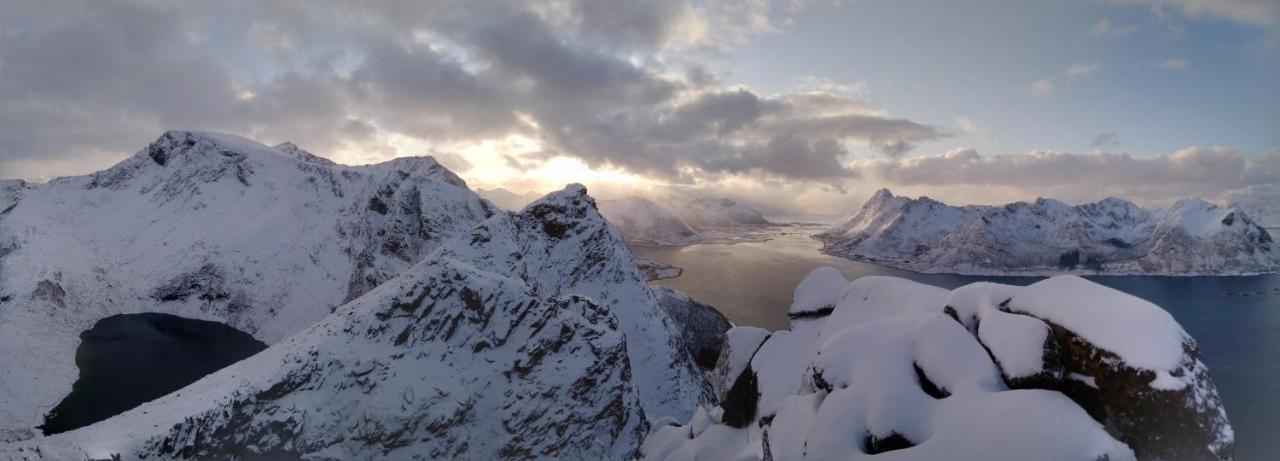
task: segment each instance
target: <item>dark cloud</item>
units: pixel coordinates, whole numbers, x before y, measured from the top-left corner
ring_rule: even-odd
[[[747,88],[722,88],[709,70],[666,58],[678,47],[715,48],[709,40],[738,40],[754,31],[774,29],[774,15],[785,9],[771,4],[733,5],[716,2],[695,6],[681,0],[642,2],[587,0],[548,4],[499,0],[475,2],[246,2],[233,4],[128,2],[1,2],[0,101],[0,168],[19,163],[60,165],[87,152],[117,152],[121,158],[167,128],[229,131],[269,142],[292,140],[317,152],[363,150],[391,154],[387,136],[400,135],[431,143],[475,142],[519,133],[542,142],[544,151],[511,160],[521,168],[556,155],[573,156],[593,166],[606,166],[683,182],[726,173],[836,182],[856,175],[847,168],[847,144],[870,145],[899,156],[917,143],[947,136],[937,128],[906,119],[886,117],[863,101],[841,94],[819,91],[761,95]],[[42,174],[27,167],[20,174]]]
[[[461,63],[425,46],[400,46],[388,43],[376,43],[367,47],[364,63],[351,74],[349,91],[360,106],[360,112],[369,114],[390,130],[427,139],[450,140],[500,135],[513,129],[516,123],[513,105],[509,103],[510,96],[500,82],[487,80],[464,69]]]

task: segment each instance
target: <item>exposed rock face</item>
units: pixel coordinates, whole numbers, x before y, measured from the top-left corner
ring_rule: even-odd
[[[1073,207],[1048,198],[999,206],[950,206],[925,197],[914,199],[893,196],[888,190],[880,190],[857,212],[818,236],[827,253],[915,271],[970,274],[1025,274],[1084,273],[1193,275],[1273,273],[1280,271],[1280,250],[1268,232],[1237,206],[1220,207],[1198,199],[1184,200],[1167,209],[1150,211],[1115,197]]]
[[[684,332],[722,332],[728,325],[678,292],[649,292],[621,238],[603,221],[582,186],[572,186],[530,205],[520,214],[500,213],[443,245],[411,269],[354,300],[306,330],[182,390],[98,424],[42,440],[40,445],[82,454],[119,454],[125,458],[296,457],[321,458],[622,459],[633,457],[652,418],[688,418],[694,408],[711,400],[709,385],[687,350],[709,346],[685,341]],[[19,443],[0,453],[31,453],[34,445]]]
[[[1060,367],[1060,374],[1076,378],[1052,381],[1043,378],[1024,384],[1045,389],[1059,390],[1076,402],[1120,440],[1131,447],[1139,459],[1231,459],[1233,455],[1232,431],[1221,402],[1206,368],[1198,359],[1199,352],[1193,340],[1187,337],[1183,345],[1184,356],[1171,376],[1186,381],[1179,387],[1169,388],[1155,384],[1158,375],[1152,371],[1127,366],[1123,359],[1065,328],[1050,322],[1053,343],[1065,345],[1057,349],[1046,349],[1046,357],[1052,357]]]
[[[1166,312],[1147,302],[1073,276],[1058,276],[1023,288],[981,282],[950,291],[889,277],[867,277],[836,287],[837,273],[819,269],[801,282],[792,310],[809,314],[793,319],[791,330],[770,334],[750,328],[731,329],[715,375],[723,395],[720,406],[699,411],[711,421],[658,427],[645,439],[644,459],[919,459],[987,460],[992,459],[1232,459],[1234,438],[1220,399],[1191,339]],[[837,301],[828,315],[817,309],[833,296]]]
[[[225,322],[269,344],[305,329],[344,303],[397,276],[442,243],[498,211],[466,188],[463,181],[430,158],[404,158],[381,164],[355,167],[338,165],[288,144],[273,148],[230,135],[173,131],[111,168],[86,176],[66,177],[35,185],[10,180],[0,184],[0,234],[0,347],[11,353],[0,355],[0,440],[28,437],[47,409],[69,391],[77,374],[73,361],[79,333],[103,318],[120,313],[157,312]]]
[[[660,307],[679,329],[680,336],[683,347],[703,371],[710,373],[715,369],[726,337],[725,333],[734,325],[713,307],[699,302],[680,292],[667,288],[655,287],[654,291]]]

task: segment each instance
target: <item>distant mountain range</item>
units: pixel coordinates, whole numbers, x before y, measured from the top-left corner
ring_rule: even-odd
[[[825,253],[919,272],[1003,275],[1037,275],[1065,273],[1181,275],[1230,275],[1280,272],[1280,250],[1270,233],[1237,206],[1221,207],[1199,199],[1183,200],[1166,209],[1146,210],[1117,197],[1075,206],[1044,198],[1031,203],[1021,202],[998,206],[950,206],[926,197],[914,199],[896,196],[882,188],[858,211],[815,237],[823,242]]]
[[[621,232],[628,242],[645,245],[677,245],[737,241],[748,238],[742,233],[774,224],[764,218],[761,213],[747,205],[724,198],[696,198],[691,200],[669,197],[662,199],[661,203],[637,196],[629,196],[617,199],[600,201],[600,212]]]

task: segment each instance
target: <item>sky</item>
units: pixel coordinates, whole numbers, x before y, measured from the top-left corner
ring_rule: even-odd
[[[1193,195],[1221,202],[1280,204],[1280,0],[892,1],[688,1],[303,1],[239,2],[0,0],[0,178],[43,179],[94,172],[121,161],[169,129],[227,132],[271,144],[287,141],[342,163],[371,163],[408,155],[433,155],[474,187],[540,193],[581,181],[597,196],[676,193],[733,197],[773,213],[841,213],[856,209],[877,188],[956,203],[995,203],[1051,197],[1074,203],[1116,196],[1159,207]]]

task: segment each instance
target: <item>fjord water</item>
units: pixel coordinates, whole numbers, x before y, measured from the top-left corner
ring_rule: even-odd
[[[266,346],[249,335],[222,323],[190,319],[167,314],[142,313],[116,315],[102,319],[82,334],[75,360],[80,372],[71,393],[49,413],[42,428],[46,435],[68,431],[100,421],[180,389],[204,376],[263,350]]]
[[[1225,404],[1237,437],[1237,460],[1272,459],[1280,450],[1280,438],[1275,437],[1275,429],[1280,426],[1280,276],[1224,277],[1092,276],[1088,279],[1150,301],[1168,310],[1198,342],[1202,360],[1209,368]],[[785,227],[770,241],[726,245],[714,244],[679,247],[632,247],[635,256],[664,262],[684,269],[682,276],[653,283],[678,289],[700,301],[716,307],[735,324],[757,326],[771,330],[788,327],[786,314],[795,285],[815,267],[830,266],[840,269],[848,279],[872,275],[898,276],[950,289],[982,280],[1021,286],[1037,281],[1042,277],[999,277],[912,273],[826,255],[819,251],[821,244],[808,236],[822,229],[819,225]],[[823,222],[812,217],[800,221]],[[782,218],[775,222],[786,222],[798,220]]]

